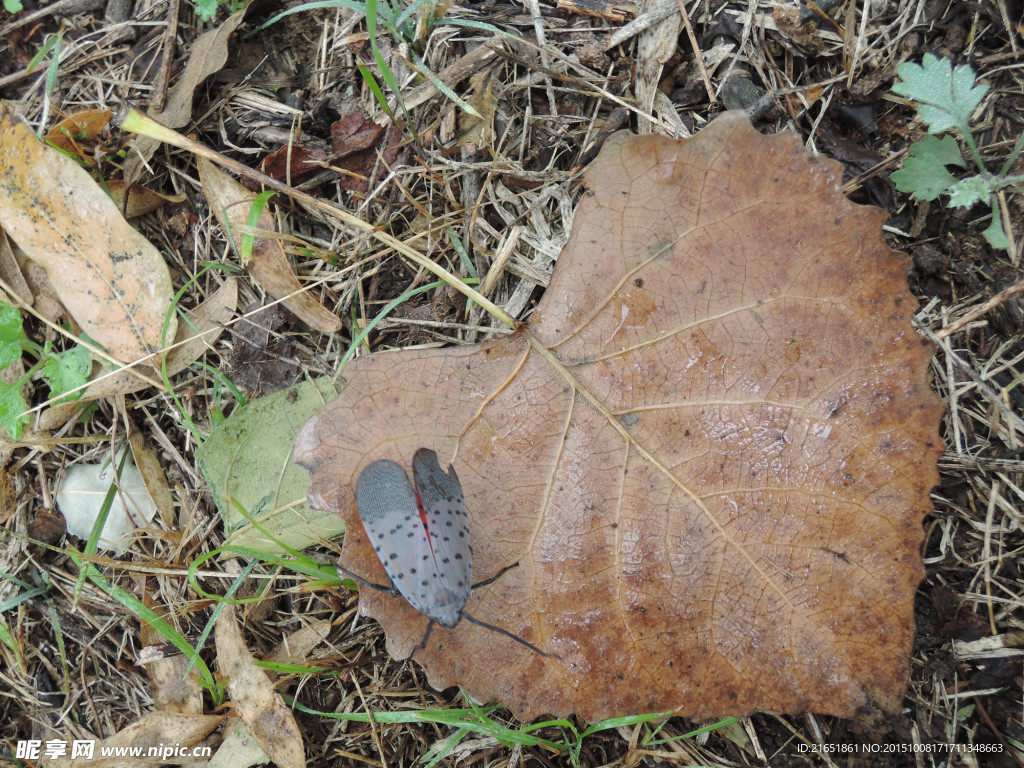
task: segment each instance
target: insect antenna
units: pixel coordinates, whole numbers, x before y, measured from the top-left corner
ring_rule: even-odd
[[[488,585],[494,582],[511,569],[519,566],[520,562],[516,562],[507,566],[506,566],[493,576],[485,580],[472,584],[470,589],[476,589],[476,588]]]

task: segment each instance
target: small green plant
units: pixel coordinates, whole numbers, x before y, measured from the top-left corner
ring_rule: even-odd
[[[914,194],[920,200],[931,201],[948,192],[950,207],[969,207],[978,202],[985,202],[992,210],[992,221],[983,234],[993,248],[1008,249],[1011,243],[1003,223],[996,193],[1006,188],[1019,192],[1024,176],[1008,176],[1009,171],[1024,146],[1024,133],[1018,140],[1013,150],[998,173],[992,173],[986,167],[970,130],[970,116],[988,91],[988,85],[975,85],[976,74],[968,64],[953,68],[950,60],[927,53],[920,64],[904,63],[896,70],[900,80],[893,85],[892,92],[917,102],[916,111],[930,134],[910,146],[902,169],[893,173],[891,177],[898,190]],[[956,135],[968,148],[980,173],[959,179],[948,170],[950,166],[966,168]]]
[[[70,392],[87,383],[91,370],[91,362],[87,348],[77,344],[62,352],[54,352],[49,340],[42,347],[29,340],[24,332],[21,313],[10,304],[0,301],[0,371],[6,370],[27,352],[36,358],[35,364],[23,375],[11,383],[0,381],[0,425],[12,439],[19,439],[22,428],[29,418],[27,412],[28,406],[21,392],[24,385],[33,377],[37,375],[47,381],[50,389],[49,397],[61,401],[75,399],[76,395]]]
[[[215,16],[220,5],[225,4],[225,0],[195,0],[194,4],[197,16],[204,22],[212,21]],[[230,0],[226,3],[228,6],[228,11],[231,15],[247,6],[247,0]]]

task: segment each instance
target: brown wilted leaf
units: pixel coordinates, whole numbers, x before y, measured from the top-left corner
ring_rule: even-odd
[[[400,131],[387,131],[378,125],[357,105],[350,105],[351,109],[331,126],[331,154],[327,159],[326,166],[342,172],[335,182],[344,189],[359,194],[367,192],[371,177],[379,181],[394,163],[398,153],[400,141]]]
[[[34,296],[19,266],[9,241],[4,232],[0,228],[0,278],[25,305],[31,306],[34,302]],[[2,299],[10,304],[10,298],[5,293]]]
[[[0,128],[0,225],[29,257],[44,268],[61,301],[85,332],[117,359],[127,363],[159,350],[165,326],[168,339],[174,337],[176,318],[168,313],[173,293],[169,272],[160,252],[125,221],[110,198],[74,161],[39,141],[27,125],[4,107]]]
[[[91,109],[81,111],[68,115],[47,132],[46,141],[89,164],[89,168],[94,164],[92,154],[99,141],[100,134],[110,121],[112,113],[105,109]]]
[[[228,17],[219,27],[206,31],[193,42],[183,73],[169,92],[166,106],[161,111],[152,113],[152,117],[165,126],[176,129],[184,127],[191,120],[192,106],[195,91],[206,78],[220,70],[227,60],[229,41],[234,32],[244,19],[245,13],[244,9]],[[135,180],[160,143],[154,139],[137,135],[133,140],[135,151],[129,155],[124,165],[124,178],[129,184]]]
[[[344,157],[373,148],[384,132],[384,127],[376,123],[366,115],[358,105],[352,105],[351,109],[343,115],[339,120],[332,124],[330,129],[331,139],[332,160]]]
[[[274,298],[281,299],[283,304],[311,328],[326,333],[337,332],[341,327],[340,319],[320,304],[302,287],[291,266],[280,240],[256,236],[253,245],[251,258],[244,266],[256,282]],[[225,232],[230,232],[236,253],[240,253],[246,221],[255,195],[205,158],[197,158],[200,180],[211,208]],[[276,231],[273,219],[268,212],[262,211],[256,228],[268,232]]]
[[[173,195],[166,195],[139,184],[134,184],[127,189],[123,180],[109,180],[107,184],[107,188],[118,209],[122,211],[127,218],[136,218],[159,208],[168,203],[180,203],[186,199],[184,193]]]
[[[327,155],[323,150],[314,147],[309,149],[299,144],[285,145],[264,158],[260,166],[260,171],[275,179],[294,186],[302,185],[324,170],[324,165]],[[258,188],[254,181],[251,186]]]
[[[882,210],[853,205],[842,196],[840,164],[806,155],[797,136],[759,136],[740,113],[726,113],[691,140],[614,135],[587,173],[588,188],[549,286],[530,322],[510,337],[470,347],[375,354],[349,364],[346,389],[310,421],[296,440],[295,459],[312,470],[309,501],[346,519],[343,567],[381,584],[386,576],[358,521],[353,488],[363,467],[385,457],[409,467],[415,449],[427,445],[458,470],[469,511],[476,580],[520,563],[490,586],[473,590],[466,609],[477,618],[506,629],[559,658],[546,658],[465,620],[451,630],[435,628],[428,646],[414,655],[435,688],[462,685],[475,699],[502,701],[521,719],[575,712],[587,720],[670,709],[697,718],[762,710],[870,717],[898,710],[906,684],[914,626],[912,600],[921,576],[922,521],[937,474],[939,401],[927,385],[930,350],[910,326],[916,304],[906,286],[907,259],[881,241]],[[406,658],[420,640],[428,621],[401,598],[364,588],[360,608],[385,626],[391,655]]]
[[[166,371],[168,376],[174,376],[213,347],[214,343],[224,331],[224,326],[231,318],[237,306],[238,292],[237,280],[230,276],[215,293],[195,308],[184,312],[189,321],[179,325],[172,347],[166,356]],[[107,371],[97,374],[78,400],[54,405],[41,413],[37,428],[41,430],[57,428],[67,422],[84,401],[93,400],[136,392],[151,386],[156,379],[152,373],[145,369],[126,368],[113,371]]]

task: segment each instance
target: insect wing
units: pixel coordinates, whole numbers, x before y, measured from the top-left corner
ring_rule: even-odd
[[[440,581],[461,600],[459,608],[466,603],[472,584],[472,552],[466,505],[460,483],[453,467],[446,473],[440,468],[435,451],[422,448],[415,453],[413,460],[413,473],[417,491],[419,495]]]
[[[367,466],[360,475],[356,485],[356,497],[358,510],[367,534],[392,583],[416,610],[440,621],[442,617],[437,616],[437,606],[451,602],[447,591],[439,579],[434,557],[420,511],[415,492],[404,469],[393,461],[379,460]],[[454,613],[457,619],[460,604]]]

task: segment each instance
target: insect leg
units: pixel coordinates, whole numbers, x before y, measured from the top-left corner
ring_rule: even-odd
[[[509,631],[482,621],[475,618],[464,611],[459,615],[467,620],[476,625],[490,630],[510,638],[536,653],[544,657],[551,658],[561,658],[556,654],[551,654],[544,652],[527,641],[510,632]]]
[[[404,660],[411,660],[416,652],[425,648],[429,640],[433,628],[436,623],[434,619],[430,619],[427,626],[425,633],[421,641]]]
[[[379,591],[384,591],[389,593],[393,596],[397,596],[400,594],[394,585],[390,577],[387,586],[375,584],[348,570],[337,564],[335,567],[339,574],[353,579],[363,585],[370,587]]]

